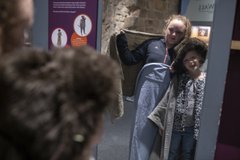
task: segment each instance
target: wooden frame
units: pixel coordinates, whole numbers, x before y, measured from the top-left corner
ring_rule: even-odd
[[[231,49],[236,50],[240,50],[240,41],[232,40],[231,47]]]

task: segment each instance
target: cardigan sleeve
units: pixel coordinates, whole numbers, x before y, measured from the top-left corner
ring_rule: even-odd
[[[161,100],[156,107],[148,117],[148,119],[149,119],[155,123],[160,129],[160,130],[164,130],[167,121],[167,114],[169,115],[171,112],[171,116],[174,116],[174,112],[176,103],[176,94],[179,78],[180,77],[176,74],[175,74],[164,96]]]
[[[160,129],[161,130],[163,130],[164,129],[165,119],[166,114],[169,100],[170,95],[171,85],[170,85],[161,101],[160,101],[156,107],[148,117],[148,119],[149,119],[155,123]]]

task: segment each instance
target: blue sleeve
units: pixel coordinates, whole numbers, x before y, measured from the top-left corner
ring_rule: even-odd
[[[127,65],[131,65],[136,64],[142,60],[145,60],[146,58],[146,51],[148,43],[144,42],[138,46],[138,47],[133,50],[131,50],[128,48],[128,44],[126,36],[124,33],[120,33],[122,34],[117,35],[116,41],[117,45],[118,53],[119,51],[119,56],[122,62]]]

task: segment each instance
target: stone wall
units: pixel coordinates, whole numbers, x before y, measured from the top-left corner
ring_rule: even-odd
[[[161,33],[164,23],[165,18],[172,14],[177,14],[179,10],[179,0],[103,0],[103,15],[102,38],[102,47],[101,51],[103,54],[107,54],[109,43],[110,37],[115,33],[119,32],[120,30],[125,28],[128,29],[146,32],[155,33]]]

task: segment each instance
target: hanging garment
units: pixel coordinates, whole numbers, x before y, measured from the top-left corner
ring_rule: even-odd
[[[132,132],[130,142],[130,147],[129,160],[148,160],[150,156],[156,136],[158,132],[158,127],[152,122],[147,118],[148,116],[153,110],[160,101],[167,89],[169,85],[170,79],[170,75],[169,66],[163,63],[148,63],[142,68],[138,75],[137,82],[135,88],[134,106],[136,110],[135,114],[132,128]]]

